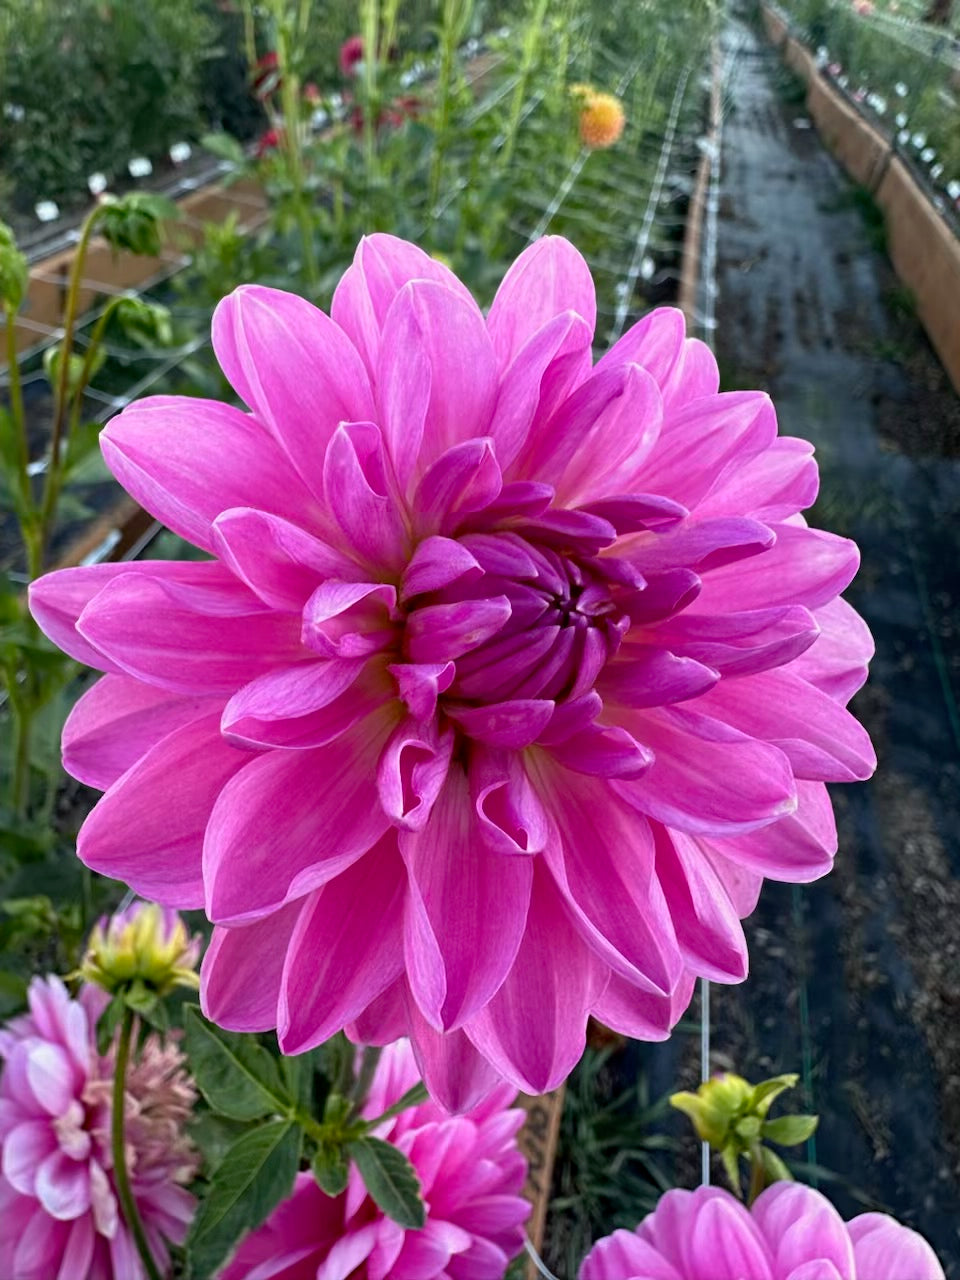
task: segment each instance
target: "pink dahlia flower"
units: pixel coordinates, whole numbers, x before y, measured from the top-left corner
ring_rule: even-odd
[[[93,1043],[96,1017],[108,997],[90,987],[75,1002],[57,977],[34,978],[29,990],[29,1013],[0,1030],[0,1056],[4,1061],[0,1089],[0,1274],[6,1280],[143,1280],[145,1274],[130,1233],[121,1216],[113,1179],[110,1130],[113,1052],[100,1059]],[[182,1244],[194,1209],[194,1199],[184,1186],[196,1174],[197,1154],[183,1131],[196,1097],[179,1050],[150,1036],[130,1070],[126,1090],[128,1162],[132,1188],[154,1258],[165,1267],[168,1259],[166,1242]]]
[[[944,1280],[944,1273],[930,1246],[921,1236],[884,1214],[866,1213],[846,1223],[821,1193],[796,1183],[780,1182],[763,1191],[749,1210],[724,1189],[703,1186],[695,1191],[675,1190],[666,1193],[634,1232],[619,1230],[596,1244],[581,1265],[579,1280]]]
[[[298,1054],[342,1028],[363,1044],[409,1036],[431,1093],[455,1109],[470,1105],[499,1075],[535,1094],[559,1083],[581,1056],[588,1013],[631,1037],[664,1038],[688,1003],[696,974],[735,983],[748,971],[741,917],[753,910],[763,877],[808,882],[830,870],[837,838],[825,782],[866,778],[876,765],[869,738],[844,706],[865,678],[872,643],[864,623],[839,596],[859,565],[854,543],[808,527],[800,513],[818,492],[811,445],[778,435],[774,409],[764,393],[719,393],[716,361],[671,308],[649,313],[594,366],[595,293],[585,260],[561,237],[539,240],[509,270],[486,318],[452,271],[408,243],[380,234],[362,241],[326,315],[294,295],[248,285],[222,301],[213,319],[217,358],[249,411],[198,399],[154,397],[130,406],[103,429],[102,450],[116,477],[149,511],[213,557],[205,562],[109,564],[53,572],[32,586],[32,611],[47,634],[74,657],[108,673],[76,705],[63,732],[66,769],[106,793],[83,826],[77,850],[86,864],[166,904],[203,909],[217,925],[202,968],[202,1004],[213,1021],[241,1031],[277,1027],[283,1051]]]
[[[364,60],[365,48],[363,37],[358,34],[350,37],[341,45],[338,57],[339,67],[343,76],[348,77],[355,75],[357,66]]]
[[[279,1206],[264,1225],[245,1240],[221,1280],[385,1280],[501,1280],[511,1259],[520,1252],[530,1204],[518,1194],[526,1177],[526,1162],[515,1139],[525,1116],[520,1109],[508,1110],[514,1092],[509,1086],[500,1086],[484,1102],[462,1116],[451,1118],[430,1101],[410,1108],[375,1131],[407,1155],[418,1172],[427,1209],[426,1227],[416,1231],[406,1230],[384,1216],[369,1196],[354,1167],[346,1193],[336,1198],[326,1197],[309,1172],[299,1175],[292,1197]],[[409,1043],[400,1042],[383,1051],[363,1114],[370,1118],[394,1105],[420,1078]]]

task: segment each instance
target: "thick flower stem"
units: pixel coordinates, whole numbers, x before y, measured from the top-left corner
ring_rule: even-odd
[[[131,1043],[134,1019],[133,1011],[128,1006],[124,1010],[118,1043],[112,1101],[112,1150],[115,1181],[123,1217],[132,1235],[149,1280],[165,1280],[150,1251],[143,1225],[131,1188],[126,1164],[125,1141],[125,1082]]]
[[[60,488],[63,448],[70,390],[69,383],[70,360],[79,305],[80,287],[89,244],[101,212],[99,205],[88,216],[83,225],[74,258],[64,316],[64,335],[61,343],[59,373],[55,390],[54,413],[50,447],[50,454],[41,504],[39,527],[39,551],[42,562]]]

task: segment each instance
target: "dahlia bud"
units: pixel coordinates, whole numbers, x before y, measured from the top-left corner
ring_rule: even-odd
[[[589,91],[577,95],[582,105],[579,118],[579,131],[582,144],[591,149],[605,149],[613,146],[622,134],[625,126],[625,114],[620,99],[610,94]]]
[[[741,1077],[731,1073],[722,1073],[703,1083],[695,1093],[685,1092],[674,1094],[670,1099],[671,1104],[689,1116],[699,1137],[720,1154],[733,1189],[739,1194],[739,1159],[746,1157],[767,1182],[790,1179],[792,1175],[779,1157],[763,1145],[768,1140],[783,1146],[797,1146],[811,1136],[819,1122],[816,1116],[790,1115],[771,1121],[766,1119],[771,1105],[778,1095],[797,1084],[797,1074],[786,1074],[771,1078],[754,1086]]]
[[[113,994],[140,984],[149,994],[165,996],[176,986],[199,989],[199,978],[196,970],[201,944],[199,936],[190,937],[182,920],[176,912],[153,903],[138,903],[108,918],[104,917],[92,930],[87,949],[80,967],[79,976]]]

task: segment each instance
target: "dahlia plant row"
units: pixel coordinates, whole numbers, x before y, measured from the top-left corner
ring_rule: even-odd
[[[841,595],[858,567],[854,544],[805,523],[818,478],[810,445],[781,435],[765,394],[719,392],[716,361],[670,308],[649,313],[594,363],[595,289],[586,262],[567,239],[540,238],[510,266],[486,315],[450,268],[404,240],[377,233],[362,240],[325,313],[295,294],[249,285],[226,297],[213,315],[213,348],[240,404],[161,396],[132,403],[102,431],[103,458],[125,490],[204,558],[91,565],[45,573],[30,586],[31,617],[54,645],[102,675],[75,704],[62,734],[65,768],[102,795],[79,832],[78,858],[146,900],[100,922],[73,973],[32,980],[28,1008],[0,1036],[0,1274],[18,1280],[155,1280],[159,1277],[495,1280],[522,1250],[527,1213],[515,1094],[556,1089],[583,1054],[587,1018],[644,1041],[669,1037],[699,978],[739,983],[748,971],[743,926],[766,878],[804,883],[830,871],[837,839],[825,783],[866,778],[876,765],[869,739],[845,706],[866,676],[871,636]],[[768,1115],[792,1076],[752,1085],[727,1075],[675,1100],[722,1156],[733,1190],[671,1191],[638,1229],[601,1240],[582,1264],[581,1280],[934,1280],[944,1274],[922,1239],[880,1214],[844,1223],[820,1193],[796,1186],[768,1143],[791,1146],[811,1132],[813,1118]],[[210,937],[193,937],[177,912],[202,912]]]

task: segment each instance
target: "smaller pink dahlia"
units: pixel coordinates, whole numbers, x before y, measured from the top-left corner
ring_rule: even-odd
[[[582,1264],[578,1280],[944,1280],[944,1273],[930,1246],[920,1235],[883,1214],[865,1213],[846,1223],[821,1193],[796,1183],[782,1181],[764,1191],[749,1210],[726,1190],[714,1187],[669,1191],[634,1232],[619,1230],[597,1243]]]
[[[385,1216],[369,1196],[355,1167],[345,1193],[333,1199],[323,1194],[310,1173],[299,1174],[292,1196],[278,1207],[263,1226],[248,1236],[220,1280],[405,1280],[499,1280],[523,1245],[523,1226],[531,1207],[519,1194],[526,1175],[526,1164],[515,1139],[524,1119],[522,1110],[508,1109],[515,1092],[503,1084],[472,1110],[452,1118],[431,1101],[411,1107],[375,1131],[407,1155],[419,1176],[428,1215],[422,1230],[406,1230]],[[392,1106],[420,1079],[409,1041],[399,1041],[383,1051],[363,1113],[370,1119]]]
[[[96,1052],[93,1029],[107,996],[89,987],[74,1001],[58,977],[34,978],[29,990],[29,1012],[0,1030],[0,1057],[5,1061],[0,1081],[0,1275],[5,1280],[143,1280],[144,1272],[131,1235],[121,1217],[113,1178],[110,1140],[113,1049],[102,1059]],[[127,1078],[127,1160],[134,1194],[154,1258],[164,1267],[168,1258],[166,1242],[183,1243],[194,1208],[194,1199],[184,1186],[196,1173],[197,1156],[183,1132],[195,1100],[194,1086],[183,1069],[183,1056],[175,1045],[149,1036]]]

